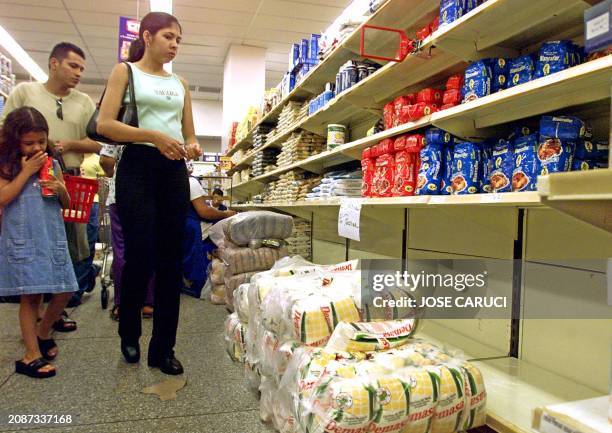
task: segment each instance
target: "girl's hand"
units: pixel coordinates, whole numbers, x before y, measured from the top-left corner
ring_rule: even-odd
[[[29,157],[23,156],[21,159],[21,163],[22,171],[29,176],[31,176],[39,171],[44,164],[48,157],[46,153],[40,151],[35,154]]]
[[[42,188],[47,188],[52,191],[57,195],[59,196],[61,193],[65,191],[65,187],[64,183],[54,176],[50,174],[50,179],[45,181],[40,180],[40,184]]]
[[[155,131],[154,133],[152,142],[165,157],[171,160],[178,160],[182,159],[186,157],[186,153],[181,143],[178,141],[162,133]]]
[[[195,160],[202,156],[202,150],[199,144],[197,143],[191,143],[186,145],[186,150],[188,159],[193,160]]]

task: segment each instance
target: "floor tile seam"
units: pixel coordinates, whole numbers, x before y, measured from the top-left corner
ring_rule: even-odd
[[[69,426],[63,426],[66,427],[75,428],[86,427],[105,426],[109,425],[133,422],[137,422],[157,420],[165,420],[185,418],[192,418],[204,416],[230,414],[254,412],[260,411],[257,407],[252,409],[238,410],[231,411],[211,412],[197,414],[193,414],[147,418],[141,418],[126,420],[116,420],[105,422],[94,423],[72,424]],[[21,432],[38,431],[49,428],[49,426],[42,426],[25,429],[11,430],[5,430],[0,427],[0,432]],[[61,428],[61,426],[51,427],[54,428]]]

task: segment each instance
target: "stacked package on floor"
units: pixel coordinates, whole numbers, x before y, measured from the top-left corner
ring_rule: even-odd
[[[324,138],[312,133],[306,131],[302,131],[298,133],[293,133],[287,141],[282,144],[282,149],[277,160],[277,166],[280,167],[290,165],[296,162],[317,154],[323,151],[325,146],[326,141]]]
[[[226,292],[225,299],[229,308],[233,307],[233,292],[241,284],[249,282],[250,278],[257,272],[270,269],[275,262],[288,254],[287,249],[283,240],[291,235],[293,226],[292,217],[266,211],[251,211],[241,213],[221,221],[213,226],[210,237],[218,247],[217,254],[224,266],[223,273],[223,282]]]
[[[290,237],[286,239],[289,256],[299,255],[307,260],[311,259],[312,252],[311,239],[311,226],[310,221],[300,218],[294,218],[294,222],[293,231]]]
[[[267,136],[273,128],[268,125],[260,125],[253,131],[253,147],[258,148],[265,144]]]
[[[380,321],[362,322],[369,310],[362,308],[360,297],[361,283],[360,271],[353,271],[355,264],[349,262],[330,267],[312,265],[294,258],[284,258],[272,270],[255,275],[249,285],[240,286],[236,291],[234,301],[237,316],[248,325],[241,329],[243,341],[239,353],[244,353],[245,369],[250,386],[261,391],[260,411],[262,420],[273,423],[275,428],[284,433],[319,432],[421,432],[450,433],[484,425],[486,396],[482,374],[472,364],[451,356],[432,344],[414,337],[418,323],[417,319],[400,318],[406,311],[389,310],[380,312]]]
[[[325,174],[319,185],[313,188],[311,192],[306,195],[306,200],[322,200],[337,197],[361,197],[362,179],[361,170],[353,171],[348,171],[335,171]]]
[[[267,172],[276,169],[277,157],[280,150],[273,148],[266,148],[256,154],[252,163],[251,168],[251,172],[253,177],[261,176]]]

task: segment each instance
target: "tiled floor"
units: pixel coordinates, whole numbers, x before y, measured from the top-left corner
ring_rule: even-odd
[[[71,311],[71,316],[79,323],[77,332],[54,335],[61,351],[55,363],[59,374],[52,379],[38,380],[14,374],[14,361],[22,356],[16,304],[0,304],[0,415],[0,431],[73,432],[95,433],[102,432],[184,432],[247,433],[270,432],[274,430],[259,421],[259,400],[246,386],[242,365],[233,363],[225,352],[223,340],[223,322],[227,313],[223,307],[214,306],[207,302],[184,296],[182,300],[181,315],[176,348],[176,354],[185,367],[186,387],[178,392],[178,399],[162,402],[156,396],[140,393],[143,388],[169,378],[157,370],[146,367],[146,356],[137,365],[127,365],[120,354],[116,322],[111,321],[106,310],[101,310],[99,292],[97,288],[82,305]],[[8,414],[41,414],[72,415],[72,425],[33,425],[17,426],[8,424]],[[151,335],[151,320],[145,320],[142,335]],[[141,350],[146,354],[148,340],[141,338]]]

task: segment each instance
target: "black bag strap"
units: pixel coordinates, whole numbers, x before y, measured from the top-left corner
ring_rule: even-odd
[[[136,105],[136,102],[134,86],[133,72],[131,66],[126,60],[120,63],[123,63],[127,66],[128,76],[128,85],[126,91],[129,91],[129,100],[128,105]],[[100,107],[106,91],[107,87],[106,85],[101,95],[98,103],[98,107]],[[125,97],[125,91],[124,95]],[[123,102],[123,97],[122,100]]]

